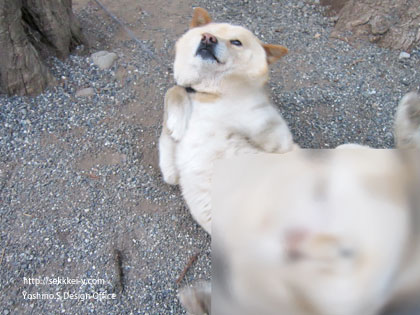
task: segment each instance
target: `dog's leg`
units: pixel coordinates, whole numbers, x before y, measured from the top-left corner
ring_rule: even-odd
[[[178,141],[180,141],[186,130],[191,112],[191,105],[187,94],[184,88],[177,86],[175,86],[168,90],[165,96],[165,103],[163,129],[159,141],[159,165],[165,182],[172,185],[175,185],[179,183],[179,174],[176,165],[176,146]]]
[[[164,125],[167,129],[170,136],[176,141],[180,141],[184,134],[187,129],[192,110],[192,105],[185,88],[179,86],[175,86],[168,90],[165,96]]]
[[[414,92],[412,92],[405,95],[400,102],[397,109],[394,128],[395,128],[395,137],[397,148],[407,149],[410,148],[420,148],[420,95]]]
[[[292,135],[286,122],[274,108],[270,106],[266,106],[266,107],[255,109],[258,113],[250,117],[260,117],[251,121],[247,120],[246,126],[242,126],[241,129],[246,131],[246,136],[257,146],[266,152],[273,153],[284,153],[300,147],[293,142]]]
[[[281,117],[280,119],[269,122],[266,128],[259,133],[254,138],[264,151],[274,153],[283,153],[291,151],[295,147],[291,133],[285,121]]]
[[[176,143],[174,139],[169,135],[168,130],[164,127],[161,134],[159,141],[159,165],[165,182],[171,185],[177,185],[179,182],[179,174],[175,164],[175,159]]]

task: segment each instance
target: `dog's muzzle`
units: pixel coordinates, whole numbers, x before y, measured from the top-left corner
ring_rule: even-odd
[[[218,43],[217,38],[213,35],[209,33],[204,33],[203,35],[202,33],[202,38],[196,52],[196,55],[200,56],[202,59],[207,60],[212,60],[218,62],[216,63],[220,63],[221,62],[217,59],[215,50]]]

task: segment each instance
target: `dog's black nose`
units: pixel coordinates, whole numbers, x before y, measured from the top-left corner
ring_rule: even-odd
[[[217,38],[213,35],[209,33],[203,33],[202,36],[201,42],[204,44],[208,45],[217,44]]]
[[[196,54],[202,57],[202,59],[207,60],[211,60],[215,61],[219,64],[219,61],[216,56],[216,49],[218,41],[216,37],[213,35],[209,33],[203,33],[202,36],[200,43],[197,49]]]

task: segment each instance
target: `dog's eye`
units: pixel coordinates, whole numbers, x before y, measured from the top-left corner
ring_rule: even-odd
[[[241,41],[237,40],[230,40],[230,43],[236,46],[242,46],[242,45]]]

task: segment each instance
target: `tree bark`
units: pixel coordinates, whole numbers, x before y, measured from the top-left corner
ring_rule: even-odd
[[[67,57],[72,49],[81,44],[87,43],[72,12],[72,0],[0,0],[0,92],[12,95],[33,95],[38,94],[55,81],[42,59],[48,55],[52,54],[62,59]]]
[[[420,0],[348,0],[340,11],[338,16],[338,20],[331,37],[343,37],[346,31],[351,31],[353,35],[346,39],[353,40],[357,38],[366,39],[377,44],[382,47],[409,51],[420,43]]]

